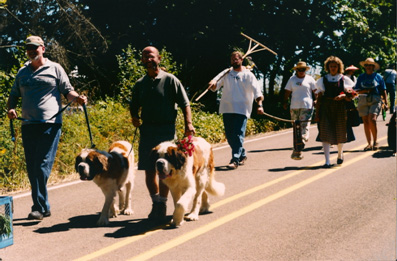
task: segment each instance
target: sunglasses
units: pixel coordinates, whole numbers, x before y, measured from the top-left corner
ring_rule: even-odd
[[[307,70],[305,69],[296,69],[297,72],[305,72]]]
[[[29,45],[27,45],[26,48],[26,50],[35,50],[39,47],[41,46]]]

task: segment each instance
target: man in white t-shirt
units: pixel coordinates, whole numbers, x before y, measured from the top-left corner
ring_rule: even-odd
[[[309,134],[310,120],[312,116],[313,112],[313,102],[315,98],[315,81],[312,76],[306,75],[306,71],[310,68],[305,62],[301,61],[292,69],[296,71],[296,74],[289,79],[285,88],[284,101],[283,107],[286,109],[288,108],[288,100],[291,96],[290,108],[291,120],[297,120],[302,121],[301,126],[302,134],[302,138],[303,142],[307,142],[309,138]],[[294,150],[291,156],[292,159],[301,159],[303,158],[300,151],[296,151]]]
[[[231,62],[232,68],[229,68],[223,71],[210,81],[211,90],[216,91],[223,87],[220,105],[219,112],[223,114],[223,119],[226,137],[229,144],[232,150],[232,158],[228,166],[229,169],[236,169],[239,165],[243,165],[247,158],[243,145],[245,134],[247,121],[251,114],[253,101],[255,100],[258,105],[257,114],[263,114],[263,109],[262,104],[263,96],[257,80],[252,72],[243,66],[243,53],[236,51],[231,54]]]

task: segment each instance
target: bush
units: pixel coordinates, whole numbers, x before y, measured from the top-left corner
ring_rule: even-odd
[[[119,72],[118,77],[119,83],[118,98],[124,103],[128,103],[129,99],[130,101],[132,87],[135,85],[136,81],[142,77],[146,74],[146,70],[141,61],[141,53],[134,48],[133,49],[130,44],[126,49],[123,49],[121,54],[116,56],[118,62],[119,68]],[[181,65],[177,65],[172,56],[165,48],[159,51],[161,57],[161,61],[160,66],[166,71],[172,74],[177,75],[181,70]]]
[[[134,139],[136,129],[132,126],[129,108],[112,99],[108,98],[107,100],[98,102],[87,107],[92,134],[93,138],[93,142],[98,150],[106,150],[113,141],[120,140],[134,141],[133,146],[135,154],[135,159],[138,160],[137,152],[139,140],[139,131],[137,131]],[[84,112],[75,106],[65,111],[63,118],[62,136],[61,137],[57,154],[50,178],[49,183],[55,183],[64,180],[76,179],[77,175],[74,169],[75,156],[84,148],[91,148]],[[20,130],[21,125],[19,121],[14,121],[14,125],[16,137],[16,141],[12,143],[10,134],[8,118],[4,117],[0,126],[0,185],[2,193],[24,189],[28,189],[30,185],[27,177]],[[196,130],[196,135],[204,138],[209,142],[213,144],[219,143],[225,141],[224,129],[221,115],[207,113],[202,111],[199,104],[192,104],[192,108],[193,124]],[[249,119],[247,125],[247,136],[263,132],[271,131],[278,128],[278,124],[266,119]],[[184,124],[182,111],[178,109],[178,114],[176,126],[177,130],[177,138],[182,138],[184,134]]]

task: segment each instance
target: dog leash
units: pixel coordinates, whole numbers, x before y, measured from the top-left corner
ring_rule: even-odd
[[[46,120],[29,120],[19,117],[15,118],[18,120],[26,122],[43,123],[45,123],[50,120],[56,117],[64,111],[74,102],[77,97],[75,97],[64,107],[58,112],[50,118]],[[91,148],[95,148],[95,143],[94,145],[93,140],[90,126],[89,121],[86,105],[84,104],[83,103],[83,108],[85,115],[86,121],[90,139],[91,144]],[[15,141],[15,132],[12,119],[10,119],[10,125],[11,139],[14,143]]]
[[[26,122],[39,123],[45,123],[50,120],[51,120],[56,117],[64,111],[74,102],[77,97],[75,97],[64,107],[55,114],[50,118],[46,120],[30,120],[20,117],[18,117],[15,119]],[[10,119],[10,125],[11,139],[14,143],[15,141],[15,132],[13,124],[13,119]]]
[[[131,144],[131,148],[127,156],[128,157],[132,151],[133,149],[133,145],[135,141],[136,136],[138,128],[139,127],[136,127],[134,133],[133,139]]]
[[[83,104],[83,108],[85,115],[87,126],[89,134],[91,144],[91,148],[95,148],[95,143],[94,145],[93,141],[90,125],[87,111],[86,106],[87,105]]]

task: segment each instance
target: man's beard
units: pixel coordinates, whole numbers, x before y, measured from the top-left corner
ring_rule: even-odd
[[[232,64],[232,67],[235,69],[237,69],[241,67],[241,64]]]
[[[43,56],[41,55],[36,55],[36,56],[32,58],[32,57],[28,55],[29,60],[33,62],[34,61],[40,60],[39,59]]]

